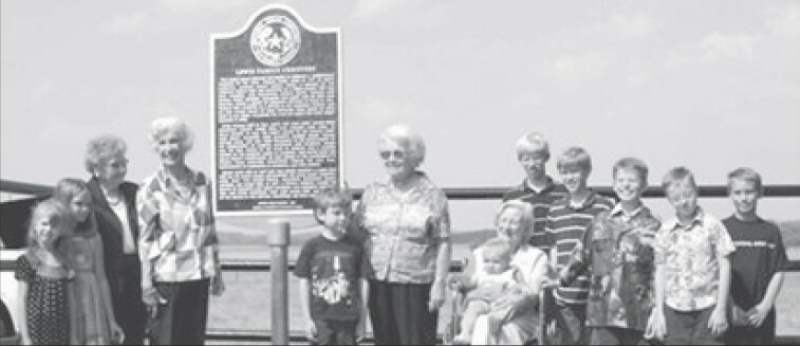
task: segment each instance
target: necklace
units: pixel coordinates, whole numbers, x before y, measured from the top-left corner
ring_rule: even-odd
[[[116,206],[123,202],[122,198],[118,197],[117,197],[113,199],[108,196],[106,196],[107,202],[112,206]]]
[[[112,206],[116,206],[123,202],[123,199],[118,190],[117,190],[113,194],[110,190],[102,189],[103,193],[108,204]]]

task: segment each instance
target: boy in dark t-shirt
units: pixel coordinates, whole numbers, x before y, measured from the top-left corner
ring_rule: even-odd
[[[316,207],[315,216],[321,225],[320,236],[308,240],[303,246],[296,264],[294,274],[300,278],[301,300],[304,316],[307,322],[306,329],[307,339],[321,345],[355,345],[360,338],[364,336],[368,287],[366,279],[370,266],[363,249],[363,243],[348,232],[352,214],[351,209],[352,199],[348,194],[335,189],[324,189],[315,198]]]
[[[731,290],[732,306],[731,327],[726,335],[726,344],[756,345],[774,344],[775,334],[775,314],[774,303],[783,282],[783,273],[778,272],[786,267],[787,260],[781,235],[777,226],[760,218],[756,212],[757,202],[762,192],[761,176],[751,168],[738,168],[728,175],[728,191],[735,208],[735,213],[723,221],[736,248],[731,264],[732,269]]]

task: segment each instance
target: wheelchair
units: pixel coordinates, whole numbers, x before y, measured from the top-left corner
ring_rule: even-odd
[[[525,345],[550,345],[557,344],[557,335],[555,315],[554,310],[556,306],[555,299],[553,295],[553,291],[557,285],[552,283],[547,283],[542,286],[538,295],[538,306],[537,310],[531,313],[538,313],[538,323],[536,336],[525,342]],[[448,287],[449,295],[449,301],[451,314],[446,326],[443,337],[443,344],[448,345],[453,345],[453,339],[460,331],[460,323],[462,314],[465,307],[466,294],[457,290],[453,290]]]

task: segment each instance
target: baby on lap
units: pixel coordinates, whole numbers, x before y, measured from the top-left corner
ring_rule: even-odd
[[[525,285],[521,274],[515,266],[511,266],[512,250],[508,241],[501,238],[493,238],[482,244],[480,250],[483,258],[482,271],[475,272],[472,276],[459,276],[452,278],[450,286],[454,289],[466,291],[465,307],[460,324],[460,333],[453,338],[453,344],[468,344],[472,335],[476,320],[479,316],[487,314],[490,329],[496,329],[502,323],[512,310],[513,306],[493,304],[497,299],[512,293],[512,290],[518,290]]]

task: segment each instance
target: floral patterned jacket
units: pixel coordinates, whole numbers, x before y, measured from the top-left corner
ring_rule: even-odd
[[[423,172],[417,172],[409,191],[401,193],[395,190],[387,180],[374,182],[366,187],[356,212],[356,223],[361,233],[366,239],[366,250],[371,262],[373,278],[382,281],[401,283],[417,283],[422,284],[434,282],[439,243],[450,241],[450,223],[447,199],[443,191],[433,184]]]
[[[594,220],[590,229],[585,235],[583,246],[579,248],[572,265],[589,271],[590,277],[589,296],[587,306],[586,325],[590,327],[614,327],[644,330],[652,307],[653,291],[654,256],[652,247],[653,239],[661,223],[653,216],[648,208],[643,206],[630,213],[625,212],[618,203],[611,211],[600,213]]]

